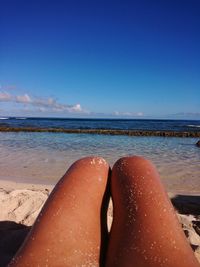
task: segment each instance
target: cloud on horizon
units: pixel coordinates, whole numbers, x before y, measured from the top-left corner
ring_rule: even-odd
[[[200,119],[200,112],[178,112],[180,113],[170,114],[167,116],[174,118],[172,117],[179,118],[195,118]]]
[[[13,116],[17,115],[42,116],[58,116],[62,117],[67,115],[72,116],[77,116],[81,117],[82,116],[86,117],[99,118],[150,118],[148,119],[155,118],[178,119],[200,119],[200,112],[181,112],[172,114],[168,114],[160,116],[152,115],[147,115],[142,112],[128,112],[116,111],[109,113],[88,111],[82,108],[81,104],[78,103],[73,105],[59,103],[55,98],[51,97],[44,98],[40,97],[34,97],[27,93],[21,95],[17,94],[10,93],[11,90],[6,91],[6,87],[2,88],[0,85],[0,103],[8,103],[15,104],[15,109],[10,108],[9,111],[4,110],[1,105],[0,112],[7,115],[8,113],[13,114]]]
[[[47,98],[34,97],[29,95],[30,94],[18,95],[14,95],[4,91],[5,92],[0,92],[0,102],[7,102],[19,104],[23,104],[26,108],[30,107],[35,109],[41,112],[58,112],[77,113],[86,113],[85,109],[84,111],[83,109],[79,103],[74,105],[64,104],[58,103],[57,100],[51,97]]]
[[[112,115],[116,116],[129,117],[140,117],[144,116],[143,112],[123,112],[115,111]]]
[[[7,92],[6,88],[11,88],[9,87],[0,87],[0,102],[9,103],[18,105],[16,109],[11,112],[14,113],[18,112],[22,113],[24,112],[27,114],[39,114],[43,113],[45,117],[46,116],[55,114],[59,114],[59,116],[63,116],[66,114],[82,115],[92,117],[103,117],[107,118],[111,117],[112,118],[117,117],[121,118],[142,117],[144,116],[143,112],[121,112],[117,111],[109,113],[88,111],[82,108],[81,104],[78,103],[73,105],[59,103],[56,99],[52,97],[44,98],[38,97],[34,97],[27,93],[20,95],[15,94]]]

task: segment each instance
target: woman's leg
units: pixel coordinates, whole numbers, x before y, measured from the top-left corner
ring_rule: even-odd
[[[200,266],[195,257],[186,239],[177,219],[176,215],[160,181],[159,176],[154,166],[147,160],[141,157],[127,157],[117,161],[113,167],[111,181],[111,191],[114,207],[114,219],[111,231],[107,255],[106,267],[157,267],[163,266],[166,267],[195,267]]]
[[[106,193],[106,187],[109,171],[109,167],[104,159],[96,157],[89,157],[80,160],[74,163],[55,187],[48,199],[37,219],[28,237],[20,250],[11,262],[9,266],[30,266],[32,267],[39,266],[43,267],[48,266],[68,266],[72,267],[87,266],[100,266],[100,249],[105,228],[102,224],[101,219],[101,215],[103,211]]]

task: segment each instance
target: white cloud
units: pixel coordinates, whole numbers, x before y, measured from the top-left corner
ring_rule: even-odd
[[[74,105],[59,103],[56,99],[52,97],[44,98],[38,97],[34,97],[26,93],[27,94],[19,95],[7,93],[5,89],[1,89],[0,94],[0,102],[6,102],[15,103],[17,106],[18,111],[23,105],[23,110],[28,112],[29,111],[33,113],[36,112],[40,113],[40,112],[48,114],[59,113],[60,115],[69,114],[84,114],[84,116],[88,116],[111,117],[123,117],[127,118],[136,117],[140,117],[144,116],[143,112],[124,112],[116,111],[112,113],[99,113],[87,111],[83,109],[80,103],[74,104]]]
[[[122,112],[116,111],[112,114],[115,116],[121,116],[124,117],[122,116],[127,117],[139,117],[144,116],[143,112]]]
[[[82,108],[80,104],[71,105],[58,103],[57,100],[51,97],[47,98],[33,97],[27,94],[21,95],[12,95],[6,92],[0,92],[0,101],[3,102],[10,102],[20,104],[34,108],[36,110],[43,112],[50,112],[52,111],[57,112],[76,113],[83,113],[85,112]]]
[[[46,110],[46,108],[42,107],[40,107],[39,110],[41,112],[45,112]]]
[[[79,104],[77,104],[75,105],[70,108],[72,112],[81,112],[82,110],[81,105]]]
[[[200,119],[200,112],[181,112],[173,114],[169,114],[165,117],[170,118],[175,119],[173,118],[180,119]]]
[[[13,100],[12,94],[11,96],[9,93],[5,92],[0,92],[0,101],[3,102],[9,102]]]
[[[173,116],[181,116],[179,117],[184,116],[200,116],[200,112],[179,112],[181,113],[171,114]]]
[[[32,102],[30,96],[27,94],[20,96],[16,96],[15,99],[16,102],[19,103],[25,103],[23,104],[31,103]]]
[[[135,114],[138,116],[144,116],[143,112],[139,112]]]

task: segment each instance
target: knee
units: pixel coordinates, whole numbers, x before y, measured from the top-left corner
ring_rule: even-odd
[[[90,157],[85,157],[80,159],[73,163],[66,173],[67,174],[75,174],[76,177],[79,177],[79,179],[86,180],[90,181],[89,180],[94,182],[95,179],[93,178],[98,177],[103,177],[105,178],[101,178],[105,180],[108,175],[110,169],[109,165],[104,158],[96,156],[88,156]]]
[[[103,167],[108,167],[109,165],[103,157],[95,156],[87,156],[89,157],[85,157],[80,159],[75,162],[74,162],[72,166],[76,166],[76,167],[80,166],[85,167],[83,166],[88,167],[101,167],[105,166]]]
[[[141,156],[129,156],[127,157],[123,157],[116,161],[116,162],[113,167],[113,171],[118,170],[132,169],[143,168],[152,166],[152,165],[151,161],[150,161],[145,158]]]

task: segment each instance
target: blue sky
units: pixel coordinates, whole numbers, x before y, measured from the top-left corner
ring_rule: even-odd
[[[186,119],[184,118],[200,119],[200,0],[165,0],[111,1],[63,0],[49,1],[41,0],[1,0],[0,32],[0,116],[30,116],[81,117],[175,118]]]

